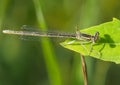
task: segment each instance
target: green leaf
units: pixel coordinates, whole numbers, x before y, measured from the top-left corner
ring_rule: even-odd
[[[96,44],[92,45],[91,44],[93,43],[88,42],[88,43],[84,41],[79,41],[75,39],[69,39],[64,42],[61,43],[62,46],[66,48],[82,54],[83,55],[88,56],[92,56],[92,57],[106,61],[112,61],[110,62],[120,63],[120,50],[119,52],[120,48],[120,20],[119,20],[115,18],[113,18],[113,21],[105,23],[95,26],[91,27],[86,29],[80,30],[80,32],[89,34],[93,35],[97,32],[101,33],[100,34],[100,38]]]

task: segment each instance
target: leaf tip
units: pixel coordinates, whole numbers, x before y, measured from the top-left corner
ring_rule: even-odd
[[[114,17],[113,16],[113,21],[120,21],[120,20]]]

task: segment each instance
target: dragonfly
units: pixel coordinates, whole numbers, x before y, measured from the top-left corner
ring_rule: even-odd
[[[72,34],[68,33],[63,33],[51,32],[37,31],[28,31],[24,30],[26,31],[21,30],[23,31],[19,30],[21,31],[13,30],[3,30],[3,33],[6,34],[20,35],[25,36],[30,36],[45,37],[51,37],[66,38],[72,38],[82,41],[86,41],[90,42],[95,43],[99,40],[99,34],[101,33],[97,32],[93,35],[82,33],[77,29],[76,31],[77,32]],[[25,25],[23,26],[21,27],[24,28],[27,26]]]

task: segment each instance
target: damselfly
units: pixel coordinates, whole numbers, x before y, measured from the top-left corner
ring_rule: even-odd
[[[93,35],[82,33],[81,33],[77,28],[76,33],[72,34],[68,33],[61,33],[51,32],[47,32],[33,31],[22,31],[8,30],[3,30],[3,33],[8,34],[20,35],[31,36],[45,37],[53,37],[66,38],[73,38],[79,40],[83,41],[81,40],[88,41],[93,43],[97,43],[95,42],[99,40],[99,32],[96,32],[95,35]]]

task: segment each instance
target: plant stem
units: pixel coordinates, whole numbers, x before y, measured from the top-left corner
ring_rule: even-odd
[[[81,55],[80,53],[82,65],[82,69],[84,78],[84,85],[88,85],[88,80],[87,69],[85,60],[84,55]]]
[[[43,38],[41,41],[42,46],[43,50],[44,57],[45,61],[48,74],[51,85],[63,85],[62,82],[61,71],[59,65],[57,61],[55,51],[54,53],[54,48],[49,38]],[[42,30],[47,30],[47,25],[43,14],[42,5],[42,0],[33,0],[35,6],[36,14],[39,25],[40,26]]]

